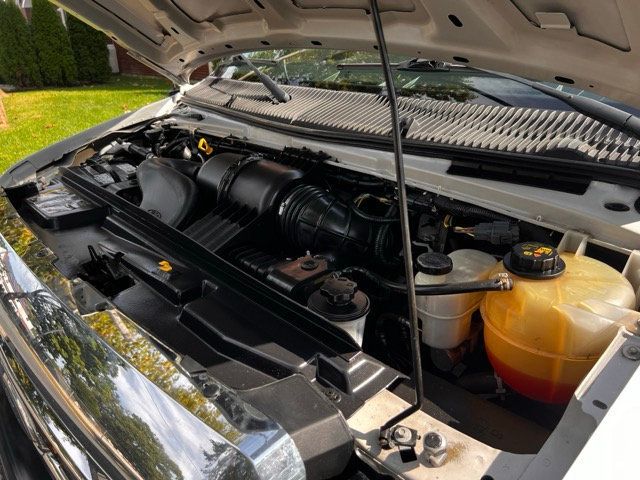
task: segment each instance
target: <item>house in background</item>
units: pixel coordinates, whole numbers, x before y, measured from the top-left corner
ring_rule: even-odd
[[[113,73],[118,73],[135,75],[156,76],[161,77],[161,75],[132,57],[128,54],[126,50],[119,45],[113,43],[109,38],[105,36],[105,41],[109,51],[109,62]],[[32,0],[14,0],[29,23],[31,19]],[[205,77],[209,74],[209,65],[203,65],[193,72],[191,77],[192,81],[199,80]],[[66,17],[67,13],[62,9],[58,7],[57,11],[61,18],[63,24],[66,26]]]
[[[15,2],[18,6],[28,22],[31,20],[31,14],[32,4],[31,0],[15,0]]]

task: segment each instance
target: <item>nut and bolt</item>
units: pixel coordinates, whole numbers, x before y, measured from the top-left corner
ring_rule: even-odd
[[[444,463],[447,457],[447,445],[445,437],[439,433],[431,430],[424,435],[424,451],[428,461],[433,467],[439,467]]]
[[[403,426],[398,426],[393,432],[393,438],[395,442],[402,443],[406,443],[411,441],[413,437],[412,431],[408,428]]]
[[[326,390],[325,389],[324,393],[326,397],[327,397],[332,401],[338,403],[341,399],[341,395],[335,390],[330,388]]]
[[[627,345],[622,348],[622,352],[623,356],[631,360],[635,361],[640,360],[640,347],[636,345]]]

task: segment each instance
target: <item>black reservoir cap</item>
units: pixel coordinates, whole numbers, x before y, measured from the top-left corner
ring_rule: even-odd
[[[510,252],[506,254],[503,260],[504,265],[507,270],[521,277],[535,279],[547,279],[557,277],[563,273],[566,267],[565,263],[560,256],[556,248],[546,244],[537,242],[524,242],[514,245]]]
[[[308,307],[333,322],[342,322],[354,320],[367,314],[369,310],[369,300],[366,294],[358,290],[357,283],[345,277],[327,279],[319,289],[311,295],[308,301]]]
[[[450,273],[453,268],[453,264],[452,260],[449,256],[442,253],[434,252],[430,252],[426,253],[423,253],[417,257],[416,264],[417,262],[417,270],[422,273],[429,275],[444,275]]]

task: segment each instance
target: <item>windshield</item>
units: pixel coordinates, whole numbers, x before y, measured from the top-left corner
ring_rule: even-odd
[[[569,106],[557,99],[515,81],[468,67],[461,63],[457,64],[423,59],[409,59],[403,56],[391,55],[396,87],[400,96],[425,99],[443,100],[464,103],[564,110],[572,110]],[[384,93],[384,80],[377,52],[346,51],[322,49],[284,49],[250,52],[245,54],[259,70],[280,84],[375,93]],[[246,65],[232,57],[219,59],[214,69],[214,76],[249,81],[259,81],[258,77]],[[590,97],[634,114],[640,111],[605,97],[557,83],[545,82],[549,86],[573,94]]]

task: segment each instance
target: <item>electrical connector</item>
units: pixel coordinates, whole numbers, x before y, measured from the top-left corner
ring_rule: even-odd
[[[475,225],[472,229],[474,240],[487,241],[494,245],[511,245],[517,243],[519,240],[519,229],[518,225],[507,221],[496,221],[492,222],[482,223]]]

